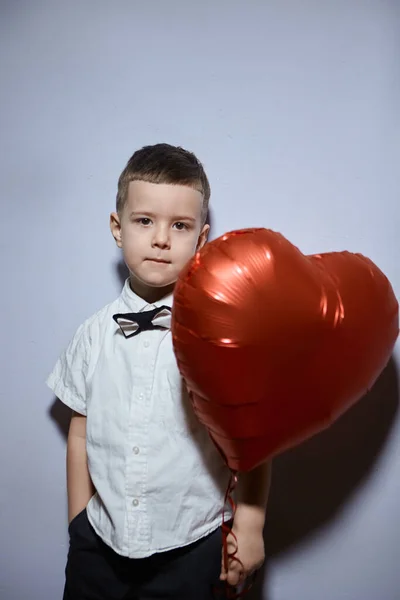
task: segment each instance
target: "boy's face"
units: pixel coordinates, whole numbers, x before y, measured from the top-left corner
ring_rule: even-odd
[[[112,213],[110,220],[111,231],[118,247],[122,248],[125,261],[131,275],[131,283],[134,291],[143,297],[150,296],[163,288],[173,287],[183,267],[196,251],[204,245],[207,239],[209,225],[202,226],[202,217],[203,195],[198,191],[184,185],[157,184],[141,181],[134,181],[129,184],[126,202],[121,214]]]

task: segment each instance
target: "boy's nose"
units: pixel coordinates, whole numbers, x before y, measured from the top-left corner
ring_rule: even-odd
[[[167,227],[159,227],[154,231],[153,242],[153,246],[161,248],[167,248],[170,246],[170,242],[169,231]]]

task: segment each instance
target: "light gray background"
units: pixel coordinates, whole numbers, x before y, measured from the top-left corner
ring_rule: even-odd
[[[119,257],[108,230],[108,216],[114,205],[117,176],[132,152],[143,144],[166,141],[192,148],[206,164],[213,190],[213,236],[244,226],[266,226],[282,232],[306,253],[347,249],[367,254],[386,272],[398,294],[400,289],[398,228],[400,224],[399,178],[400,152],[400,12],[397,0],[243,0],[51,1],[3,0],[0,5],[0,150],[2,292],[1,296],[0,543],[0,596],[2,600],[55,600],[61,597],[67,547],[65,471],[65,414],[43,383],[59,353],[83,319],[117,295],[120,289]],[[269,557],[257,597],[272,600],[398,600],[400,596],[400,440],[396,357],[372,393],[328,432],[277,460],[266,535]]]

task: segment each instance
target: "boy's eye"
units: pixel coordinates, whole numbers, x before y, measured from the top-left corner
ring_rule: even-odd
[[[145,225],[145,226],[150,224],[151,222],[152,221],[148,218],[145,217],[141,218],[140,218],[137,220],[140,224]]]
[[[174,224],[174,227],[179,230],[183,230],[188,228],[188,227],[185,223],[181,222],[178,222]]]

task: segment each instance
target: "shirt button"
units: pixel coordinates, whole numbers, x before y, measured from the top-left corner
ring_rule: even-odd
[[[143,344],[145,348],[148,348],[149,346],[149,341],[145,340]]]
[[[134,454],[137,454],[135,455],[139,454],[140,450],[139,447],[135,446],[133,449]]]
[[[132,502],[133,506],[137,507],[139,505],[139,501],[138,499],[134,499]]]

